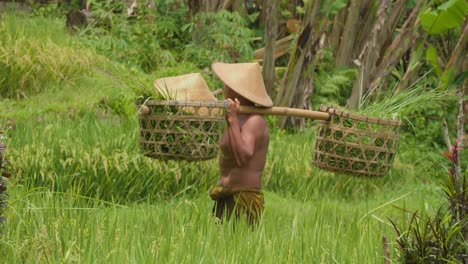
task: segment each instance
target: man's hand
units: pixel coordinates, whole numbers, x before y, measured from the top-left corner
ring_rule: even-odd
[[[229,105],[226,114],[226,120],[229,122],[237,121],[237,117],[239,113],[240,109],[240,103],[238,99],[236,98],[233,100],[229,98],[225,101],[227,101]]]

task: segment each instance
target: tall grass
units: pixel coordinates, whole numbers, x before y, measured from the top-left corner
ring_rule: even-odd
[[[75,119],[51,117],[37,122],[30,122],[23,124],[17,124],[15,134],[12,138],[12,148],[11,159],[18,172],[18,182],[29,187],[45,187],[60,192],[73,191],[81,195],[119,202],[129,201],[162,199],[186,192],[192,193],[200,188],[207,189],[207,185],[212,184],[217,170],[214,162],[190,164],[173,162],[162,162],[144,157],[138,148],[138,124],[135,119],[130,120],[117,118],[102,119],[91,112]]]
[[[0,238],[0,254],[13,263],[56,263],[60,262],[75,263],[192,263],[196,262],[211,263],[366,263],[383,263],[382,234],[389,233],[391,227],[384,221],[385,217],[395,214],[392,204],[401,206],[421,196],[409,196],[388,204],[371,203],[372,208],[364,203],[331,200],[326,197],[305,203],[301,201],[282,197],[270,192],[266,193],[266,210],[260,226],[254,232],[240,222],[234,230],[230,223],[220,226],[216,225],[210,213],[212,202],[207,196],[196,198],[179,197],[163,203],[122,206],[117,204],[108,204],[71,193],[55,193],[42,189],[31,190],[18,186],[13,191],[14,195],[11,199],[12,208],[9,212],[5,235]],[[368,209],[375,209],[367,216]],[[390,232],[389,239],[393,238]]]
[[[38,21],[25,18],[19,19],[16,14],[5,13],[0,18],[0,97],[21,98],[38,93],[57,83],[72,82],[76,79],[90,74],[93,68],[98,61],[90,51],[80,49],[68,42],[66,46],[63,45],[66,33],[64,27],[60,26],[56,23],[47,23],[50,27],[40,27],[34,24]],[[49,36],[57,34],[63,38],[55,37],[56,42]],[[37,30],[34,34],[35,37],[29,37],[33,30]]]
[[[42,187],[61,192],[73,191],[82,195],[110,201],[125,202],[168,199],[181,194],[199,195],[207,192],[209,187],[217,183],[219,170],[216,159],[194,163],[156,160],[144,157],[138,147],[139,135],[138,124],[136,118],[123,118],[115,116],[99,116],[91,110],[72,117],[50,115],[36,121],[27,120],[19,120],[11,140],[10,158],[15,167],[18,182],[30,188]],[[395,168],[385,177],[377,178],[353,177],[326,172],[315,167],[312,163],[312,157],[315,141],[314,130],[307,130],[304,135],[290,135],[273,130],[263,184],[266,189],[282,195],[309,200],[326,195],[331,197],[362,200],[380,192],[382,188],[399,189],[407,183],[413,183],[421,178],[411,166],[409,171],[407,161],[400,160],[398,154],[395,163]],[[412,156],[404,158],[418,164],[419,159],[410,148],[402,144],[406,151],[412,151]],[[428,163],[427,157],[421,157],[421,163]],[[439,174],[434,172],[432,177],[437,178]],[[436,159],[432,162],[437,164],[440,160]]]

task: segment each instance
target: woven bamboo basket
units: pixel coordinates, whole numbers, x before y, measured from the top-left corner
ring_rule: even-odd
[[[224,110],[227,107],[225,102],[165,101],[150,100],[139,106],[140,146],[144,154],[149,157],[162,160],[184,160],[188,161],[205,160],[214,158],[218,155],[219,149],[219,142],[225,125]]]
[[[331,114],[331,121],[319,121],[316,140],[313,162],[317,167],[330,171],[362,176],[383,176],[387,174],[392,165],[399,142],[400,127],[402,122],[398,120],[389,120],[359,115],[322,105],[319,110]]]

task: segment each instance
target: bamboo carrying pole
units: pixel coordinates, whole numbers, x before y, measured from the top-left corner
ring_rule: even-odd
[[[313,119],[318,120],[330,121],[331,115],[328,113],[324,112],[307,110],[301,109],[282,107],[276,107],[266,108],[246,106],[240,106],[240,113],[245,114],[255,113],[269,115],[277,115],[281,116],[300,117]]]
[[[293,108],[281,107],[273,107],[269,108],[246,106],[240,106],[240,114],[250,114],[255,113],[267,115],[275,115],[284,116],[299,117],[328,121],[331,119],[331,114],[325,112],[306,110]],[[139,115],[146,115],[150,114],[151,110],[147,105],[161,105],[183,106],[210,107],[227,108],[228,104],[225,102],[202,102],[180,101],[149,101],[139,107]]]

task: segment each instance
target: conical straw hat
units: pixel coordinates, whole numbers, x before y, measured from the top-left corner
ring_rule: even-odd
[[[273,103],[266,91],[259,63],[236,63],[232,64],[219,62],[212,63],[212,68],[215,73],[226,85],[243,97],[261,106],[268,107],[272,107]]]
[[[171,77],[167,77],[155,80],[154,85],[156,90],[163,95],[166,99],[175,100],[203,101],[216,101],[215,97],[210,90],[206,82],[203,77],[200,73],[192,73],[183,75]]]

